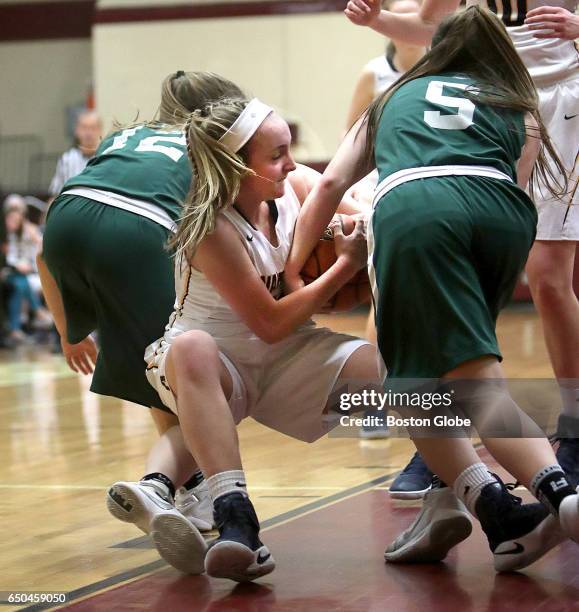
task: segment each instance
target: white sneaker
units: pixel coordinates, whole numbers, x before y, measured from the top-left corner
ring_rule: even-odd
[[[564,498],[559,507],[559,522],[564,533],[571,539],[578,543],[579,543],[579,494],[571,495]]]
[[[425,494],[423,504],[420,512],[410,527],[396,538],[387,548],[384,555],[387,562],[398,563],[431,563],[443,560],[450,549],[468,537],[472,530],[472,524],[467,509],[454,494],[450,487],[432,489]]]
[[[153,481],[127,482],[120,481],[111,486],[107,495],[107,508],[114,517],[121,521],[134,524],[146,534],[150,533],[150,526],[153,519],[158,513],[165,511],[177,512],[172,501],[161,487],[155,485]]]
[[[213,512],[213,504],[210,497],[206,480],[203,480],[198,486],[190,490],[182,487],[177,490],[175,497],[175,507],[202,532],[212,531],[215,527]]]
[[[173,567],[186,574],[202,574],[205,570],[205,558],[207,551],[207,544],[200,532],[192,523],[177,510],[165,511],[158,514],[153,518],[151,525],[151,537],[160,556]]]
[[[116,518],[124,522],[132,523],[151,536],[159,555],[168,563],[180,571],[191,574],[201,574],[204,570],[204,564],[207,547],[205,540],[197,528],[177,510],[165,491],[153,481],[139,482],[117,482],[109,489],[107,497],[107,506],[110,513]]]

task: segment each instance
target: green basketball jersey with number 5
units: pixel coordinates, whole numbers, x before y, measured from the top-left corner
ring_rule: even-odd
[[[166,211],[173,220],[177,220],[180,215],[182,205],[190,189],[192,177],[191,168],[187,153],[185,134],[181,131],[169,128],[155,128],[147,126],[135,126],[110,135],[103,140],[96,153],[83,172],[69,180],[62,190],[84,187],[110,192],[134,199],[154,204]]]
[[[444,74],[437,76],[421,77],[406,83],[387,102],[381,117],[376,137],[375,158],[381,181],[395,172],[412,168],[461,165],[494,167],[516,180],[516,163],[520,156],[525,139],[523,113],[477,102],[477,95],[482,89],[471,78],[453,74]]]

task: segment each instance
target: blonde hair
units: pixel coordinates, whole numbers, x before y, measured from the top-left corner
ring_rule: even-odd
[[[178,257],[183,256],[190,258],[203,238],[214,231],[219,213],[234,203],[240,189],[242,178],[255,173],[246,164],[244,156],[247,145],[236,153],[231,152],[219,140],[239,116],[249,102],[247,98],[226,98],[209,104],[202,109],[190,114],[185,126],[188,154],[193,168],[193,187],[184,206],[177,231],[170,241],[168,246],[176,249]]]
[[[161,99],[160,104],[153,118],[146,121],[135,121],[128,125],[114,121],[113,131],[141,125],[156,127],[164,125],[169,126],[183,126],[187,120],[191,112],[204,107],[211,102],[223,98],[244,98],[244,93],[235,83],[215,73],[200,71],[186,71],[180,70],[165,77],[161,85]]]
[[[539,176],[554,196],[565,194],[568,188],[567,173],[553,146],[538,110],[538,96],[533,81],[513,45],[502,22],[491,12],[475,5],[442,21],[433,38],[431,50],[406,73],[371,104],[366,117],[368,132],[366,151],[366,162],[373,167],[374,145],[380,119],[386,105],[395,92],[408,82],[421,77],[437,75],[447,72],[455,72],[470,75],[476,82],[476,91],[466,91],[464,95],[476,102],[532,114],[538,125],[536,137],[543,141],[529,184],[531,198]],[[552,161],[556,170],[549,164],[545,150]]]

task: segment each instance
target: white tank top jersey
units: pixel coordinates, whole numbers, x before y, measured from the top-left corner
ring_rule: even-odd
[[[235,335],[250,336],[255,335],[231,308],[202,273],[196,270],[182,257],[175,270],[176,300],[175,309],[169,320],[164,337],[167,342],[178,333],[192,329],[201,329],[218,337]],[[300,203],[289,182],[286,181],[284,196],[270,203],[270,208],[274,217],[278,245],[274,246],[261,231],[252,226],[236,209],[231,208],[221,213],[229,220],[241,237],[247,252],[252,262],[272,296],[277,299],[282,296],[282,276],[292,243],[295,225],[300,209]]]
[[[365,69],[371,71],[374,75],[374,99],[383,92],[401,76],[401,73],[397,71],[384,54],[371,60],[366,64]]]
[[[527,26],[523,24],[527,11],[543,6],[551,6],[562,7],[574,13],[578,4],[577,0],[467,0],[467,6],[478,5],[487,8],[498,15],[505,25],[516,49],[535,82],[539,86],[546,86],[579,76],[579,54],[573,41],[554,39],[539,39],[534,37],[532,32]]]

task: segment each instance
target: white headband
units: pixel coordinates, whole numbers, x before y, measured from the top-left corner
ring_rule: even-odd
[[[234,153],[238,152],[248,141],[257,130],[269,114],[273,112],[273,109],[254,97],[247,105],[229,129],[223,134],[219,140],[227,149]]]

